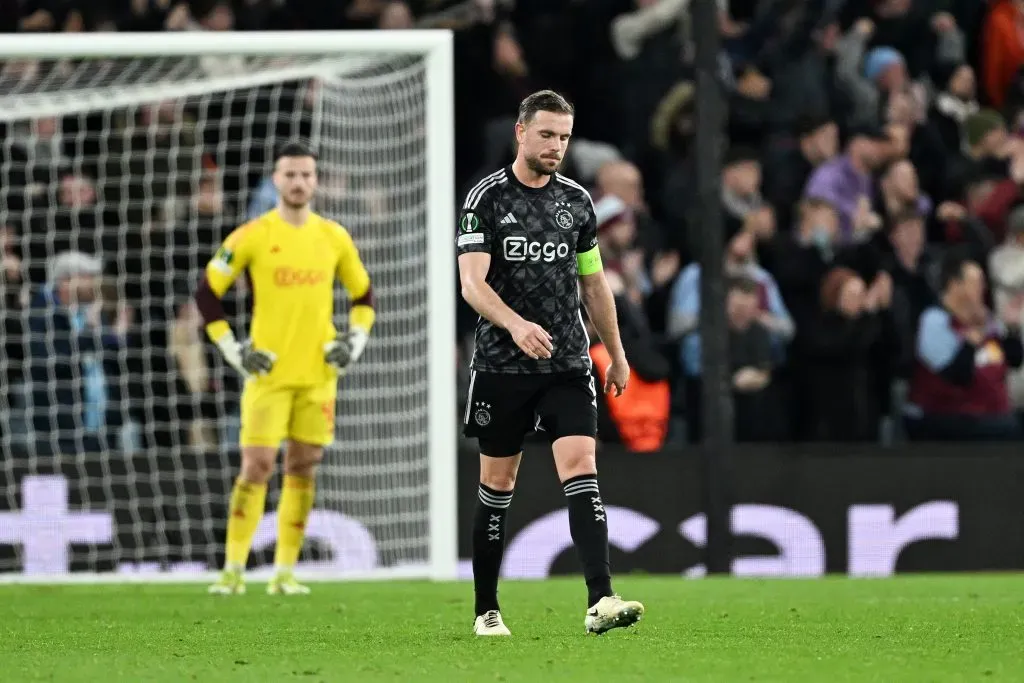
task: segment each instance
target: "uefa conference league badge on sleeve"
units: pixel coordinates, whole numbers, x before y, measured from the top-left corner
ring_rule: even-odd
[[[480,221],[474,212],[465,212],[460,220],[458,241],[456,246],[461,247],[469,245],[484,243],[484,234],[479,231],[480,227]]]
[[[231,274],[232,272],[231,262],[233,259],[233,252],[222,245],[215,255],[213,261],[214,267],[219,271],[226,274]]]

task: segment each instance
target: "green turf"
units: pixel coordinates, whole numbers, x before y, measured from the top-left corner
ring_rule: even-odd
[[[616,583],[622,595],[645,602],[649,612],[638,626],[597,637],[584,635],[581,582],[577,579],[502,584],[504,616],[514,635],[511,639],[475,639],[470,632],[470,584],[390,583],[315,584],[313,596],[284,598],[264,596],[261,585],[251,584],[248,596],[210,597],[201,585],[0,586],[0,681],[114,682],[345,681],[459,682],[674,681],[838,683],[848,681],[1024,681],[1024,576],[946,576],[871,580],[702,580],[626,577]]]

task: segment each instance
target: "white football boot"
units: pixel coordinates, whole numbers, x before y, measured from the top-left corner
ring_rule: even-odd
[[[478,636],[511,636],[510,632],[503,622],[500,612],[496,610],[490,610],[484,614],[476,617],[474,625],[474,633]]]
[[[285,570],[279,570],[268,583],[266,587],[266,591],[268,595],[308,595],[310,592],[310,588],[298,582],[291,571]]]
[[[585,628],[587,633],[602,634],[612,629],[628,627],[639,621],[646,610],[640,602],[623,600],[617,595],[604,597],[588,610],[585,619]]]
[[[208,587],[208,593],[216,595],[240,595],[246,593],[246,587],[243,573],[238,570],[225,568],[216,582]]]

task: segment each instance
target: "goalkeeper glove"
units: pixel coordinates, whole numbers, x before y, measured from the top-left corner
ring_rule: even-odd
[[[276,354],[270,351],[254,349],[251,340],[247,340],[243,343],[239,343],[232,334],[227,334],[218,341],[217,345],[225,359],[227,363],[246,378],[254,375],[265,375],[270,372],[276,359]]]
[[[368,341],[368,332],[358,328],[353,328],[350,332],[324,345],[325,361],[341,375],[345,374],[348,366],[359,359]]]

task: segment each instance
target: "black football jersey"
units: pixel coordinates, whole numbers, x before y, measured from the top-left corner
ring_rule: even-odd
[[[482,179],[467,195],[459,215],[456,253],[485,252],[492,256],[487,281],[504,303],[526,320],[538,324],[552,336],[552,358],[534,360],[520,350],[509,333],[481,317],[476,325],[475,348],[471,366],[476,371],[514,374],[542,374],[590,368],[589,343],[582,318],[576,255],[594,249],[597,244],[597,223],[591,196],[581,185],[559,174],[554,174],[543,188],[531,188],[520,183],[508,166]]]

